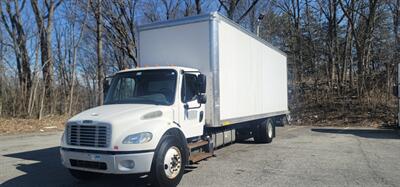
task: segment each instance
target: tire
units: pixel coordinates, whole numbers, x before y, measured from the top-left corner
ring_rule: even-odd
[[[91,172],[78,170],[73,169],[69,169],[70,174],[75,178],[79,180],[86,181],[88,181],[96,178],[102,175],[103,174]]]
[[[282,116],[278,116],[273,118],[273,122],[276,128],[277,127],[283,127],[289,125],[288,120],[288,119],[287,115],[280,115]]]
[[[289,123],[290,119],[289,113],[288,115],[284,115],[281,120],[282,120],[282,122],[283,126],[287,126],[291,123]]]
[[[162,139],[160,144],[155,153],[153,161],[152,168],[150,175],[150,182],[152,186],[173,187],[178,185],[184,173],[185,166],[187,162],[186,150],[183,143],[175,136],[167,135]]]
[[[254,137],[254,141],[257,143],[271,143],[275,135],[275,127],[271,119],[266,119],[259,125],[255,128]]]

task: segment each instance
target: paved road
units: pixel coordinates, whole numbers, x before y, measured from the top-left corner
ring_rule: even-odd
[[[251,141],[233,144],[223,149],[216,151],[217,156],[188,169],[182,181],[180,186],[400,186],[400,140],[398,134],[392,130],[352,128],[285,127],[277,129],[277,137],[272,144],[253,144]],[[51,134],[16,136],[0,136],[0,186],[118,186],[144,186],[146,181],[138,177],[126,176],[106,176],[94,182],[79,182],[73,179],[64,168],[60,165],[57,145],[61,134],[56,132]]]

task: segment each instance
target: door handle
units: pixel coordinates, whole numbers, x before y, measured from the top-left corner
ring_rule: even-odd
[[[202,110],[199,115],[199,122],[203,122],[202,121],[204,117],[204,112]]]

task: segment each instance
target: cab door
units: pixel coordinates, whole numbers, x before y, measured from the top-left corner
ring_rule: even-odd
[[[197,80],[197,74],[187,73],[185,72],[182,77],[181,86],[181,94],[180,111],[180,125],[186,137],[187,138],[199,136],[203,135],[204,126],[205,122],[205,104],[199,104],[197,100],[199,96],[198,97],[199,92]]]

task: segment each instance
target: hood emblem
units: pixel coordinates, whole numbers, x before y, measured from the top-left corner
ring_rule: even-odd
[[[91,120],[83,120],[82,123],[85,124],[89,124],[94,122]]]

